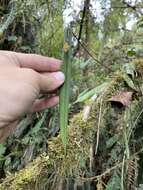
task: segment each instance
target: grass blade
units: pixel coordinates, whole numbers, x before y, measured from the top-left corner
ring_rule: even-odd
[[[64,72],[65,76],[65,82],[63,86],[61,87],[60,94],[60,126],[61,134],[62,144],[63,142],[65,153],[66,151],[67,144],[68,138],[67,129],[68,121],[69,103],[69,94],[70,88],[71,64],[71,31],[70,27],[65,29],[65,40],[63,49],[64,55],[63,60],[64,58],[64,63],[62,67],[62,71]]]

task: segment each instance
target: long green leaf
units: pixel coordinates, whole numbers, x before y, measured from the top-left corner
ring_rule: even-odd
[[[108,87],[110,84],[110,82],[104,82],[104,83],[98,86],[93,89],[92,89],[89,91],[84,91],[84,94],[83,92],[80,94],[75,102],[75,103],[82,102],[83,102],[89,99],[94,95],[96,95],[94,94],[98,95],[108,88]]]
[[[70,87],[71,69],[71,35],[71,30],[70,28],[66,28],[65,33],[65,40],[63,49],[64,53],[64,63],[62,69],[65,75],[65,82],[63,86],[61,87],[60,94],[60,126],[61,134],[62,144],[63,142],[65,153],[66,151],[67,144],[68,138],[67,140],[68,136],[67,131],[68,121],[69,103],[69,95]]]

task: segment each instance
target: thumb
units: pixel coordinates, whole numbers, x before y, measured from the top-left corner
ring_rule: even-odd
[[[40,87],[40,91],[43,93],[49,92],[54,90],[61,86],[64,82],[65,78],[64,74],[61,72],[53,72],[51,73],[44,73],[40,74],[40,79],[39,83]]]

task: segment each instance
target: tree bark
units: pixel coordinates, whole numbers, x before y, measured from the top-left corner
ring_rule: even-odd
[[[90,45],[90,0],[86,0],[86,5],[85,3],[86,9],[85,24],[85,40],[86,48],[89,49]],[[88,59],[89,56],[85,50],[84,55],[85,59]]]

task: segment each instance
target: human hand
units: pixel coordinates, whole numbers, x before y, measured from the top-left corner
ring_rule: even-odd
[[[39,99],[39,95],[46,94],[55,90],[61,85],[63,84],[64,80],[64,74],[60,71],[61,61],[53,58],[48,58],[43,56],[32,54],[25,54],[6,51],[0,51],[0,141],[6,138],[12,131],[16,127],[19,120],[24,114],[43,110],[47,108],[55,106],[59,101],[59,97],[57,96]]]

